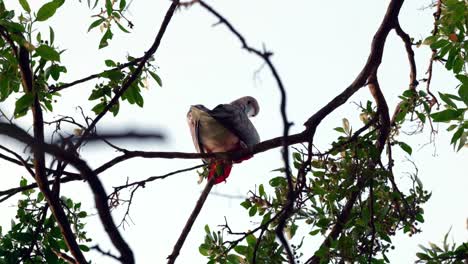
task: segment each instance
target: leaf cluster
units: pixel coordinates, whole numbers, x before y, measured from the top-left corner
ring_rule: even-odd
[[[23,198],[18,201],[17,212],[15,218],[11,220],[11,227],[4,235],[2,232],[2,227],[0,227],[0,263],[4,264],[17,263],[21,261],[25,263],[67,263],[63,260],[58,258],[55,252],[68,252],[68,248],[65,243],[64,239],[53,215],[48,211],[48,207],[42,192],[37,192],[33,189],[22,192]],[[85,224],[83,221],[88,215],[86,211],[82,210],[81,203],[76,203],[69,198],[60,197],[62,205],[66,210],[66,214],[74,231],[77,240],[81,242],[80,247],[81,251],[89,251],[88,244],[91,240],[85,230]],[[27,186],[27,181],[23,178],[20,183],[20,186]]]

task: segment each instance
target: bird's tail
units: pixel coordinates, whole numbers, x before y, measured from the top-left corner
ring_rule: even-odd
[[[222,182],[226,180],[226,179],[230,174],[232,167],[232,162],[224,160],[212,160],[209,165],[208,180],[209,180],[213,177],[215,177],[214,183],[217,184]]]

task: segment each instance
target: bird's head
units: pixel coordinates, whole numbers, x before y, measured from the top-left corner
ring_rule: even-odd
[[[244,96],[230,103],[233,105],[235,105],[241,108],[245,113],[248,117],[252,117],[256,116],[259,112],[260,109],[257,101],[254,97],[248,96]]]

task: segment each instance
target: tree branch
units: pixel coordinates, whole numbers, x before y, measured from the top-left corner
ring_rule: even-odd
[[[113,220],[107,203],[107,196],[103,186],[97,175],[87,164],[87,163],[68,151],[63,151],[60,147],[42,142],[38,142],[23,130],[13,125],[9,124],[0,123],[0,134],[4,134],[28,145],[32,146],[33,151],[40,151],[49,153],[60,159],[73,165],[81,174],[88,183],[94,195],[96,207],[100,218],[105,230],[116,248],[118,249],[121,255],[120,259],[122,263],[134,264],[133,252],[122,237]]]
[[[212,177],[209,181],[207,181],[206,185],[196,204],[179,237],[175,245],[171,254],[167,257],[168,261],[167,264],[174,264],[187,237],[192,227],[202,208],[213,186],[216,177]]]
[[[20,155],[13,151],[1,145],[0,144],[0,148],[16,157],[17,160],[16,160],[0,154],[1,155],[0,158],[2,158],[6,157],[5,159],[16,161],[20,161],[19,162],[18,164],[23,166],[33,178],[35,178],[35,174],[34,172],[29,165]]]
[[[68,83],[64,83],[57,86],[53,86],[49,88],[49,93],[54,93],[79,84],[95,79],[101,77],[102,74],[106,72],[118,70],[121,70],[130,66],[133,66],[140,62],[143,58],[144,57],[140,57],[135,59],[131,61],[120,65],[116,67],[102,72],[97,74],[93,74],[84,78]]]
[[[103,116],[107,114],[110,109],[118,102],[120,98],[138,77],[141,73],[145,64],[153,55],[157,50],[161,42],[162,38],[177,7],[179,2],[178,0],[174,0],[171,5],[167,11],[158,33],[150,49],[146,51],[144,55],[139,62],[137,67],[134,71],[123,84],[121,88],[119,89],[100,114],[96,116],[96,117],[89,126],[83,133],[80,139],[75,145],[74,149],[76,150],[83,142],[95,127],[97,123],[101,120]]]
[[[87,262],[76,241],[68,219],[60,204],[59,200],[51,193],[47,180],[45,161],[45,154],[42,148],[33,148],[35,178],[39,188],[47,201],[63,236],[66,244],[77,263],[86,264]],[[22,84],[26,93],[34,94],[32,108],[34,137],[34,141],[41,146],[44,142],[44,126],[41,105],[40,106],[39,91],[40,87],[33,84],[33,75],[31,71],[30,64],[29,51],[23,47],[19,48],[18,60]]]

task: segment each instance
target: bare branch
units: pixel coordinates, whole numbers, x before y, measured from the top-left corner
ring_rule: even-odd
[[[109,252],[107,252],[102,249],[97,245],[94,246],[90,248],[93,249],[94,249],[103,255],[107,256],[116,260],[119,261],[119,258],[118,257],[114,255]]]
[[[426,89],[427,93],[431,95],[433,100],[433,104],[439,104],[436,97],[432,94],[430,90],[430,86],[432,78],[432,75],[433,63],[436,58],[437,50],[433,49],[432,50],[432,55],[430,59],[428,68],[426,74],[428,74],[427,80],[426,83]],[[436,8],[436,12],[433,14],[434,18],[434,26],[432,32],[432,36],[433,36],[437,35],[439,30],[438,27],[438,21],[441,15],[441,12],[442,0],[437,0]]]
[[[196,204],[179,237],[175,245],[171,254],[167,257],[168,261],[167,264],[173,264],[177,258],[184,243],[192,227],[202,208],[214,184],[216,177],[212,177],[209,181],[207,181],[206,185]]]
[[[159,176],[151,176],[144,180],[138,181],[115,187],[113,187],[114,189],[114,193],[117,192],[121,191],[123,189],[131,187],[136,185],[144,188],[146,185],[146,183],[160,179],[164,179],[170,176],[200,168],[204,166],[205,166],[205,164],[201,164],[199,165],[194,166],[187,168],[178,170]]]
[[[52,86],[49,88],[49,92],[52,93],[57,92],[76,85],[95,79],[101,77],[103,73],[111,71],[120,70],[121,70],[128,67],[133,66],[140,62],[143,58],[144,57],[140,57],[133,60],[129,62],[121,64],[116,67],[102,72],[97,74],[93,74],[84,78],[68,83],[64,83],[57,86]]]
[[[7,152],[15,156],[17,160],[11,159],[7,159],[10,160],[19,161],[21,165],[23,165],[30,175],[34,178],[35,178],[35,174],[34,172],[29,165],[22,157],[22,156],[11,150],[1,145],[0,144],[0,149],[2,149]],[[1,155],[0,158],[2,158],[5,156]]]

